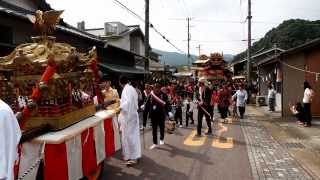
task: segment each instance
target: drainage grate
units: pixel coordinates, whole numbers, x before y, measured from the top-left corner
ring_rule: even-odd
[[[296,143],[290,142],[291,143],[287,143],[283,144],[288,148],[291,149],[295,148],[293,149],[305,149],[305,146],[304,145],[300,143]]]

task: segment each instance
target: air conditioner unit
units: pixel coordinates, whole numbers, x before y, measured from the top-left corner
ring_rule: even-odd
[[[256,106],[267,106],[267,97],[265,96],[256,96]]]

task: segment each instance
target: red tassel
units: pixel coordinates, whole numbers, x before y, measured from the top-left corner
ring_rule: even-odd
[[[40,99],[41,93],[39,87],[35,87],[34,89],[33,87],[32,96],[31,94],[31,99],[36,102]]]
[[[103,100],[101,92],[99,87],[99,83],[100,79],[98,71],[97,60],[95,59],[94,58],[91,62],[90,67],[93,72],[94,77],[95,81],[94,80],[95,93],[96,93],[99,104],[102,104],[103,102]]]
[[[91,68],[95,74],[98,73],[97,60],[95,59],[94,58],[91,62],[90,67],[91,65]]]
[[[48,65],[40,80],[40,82],[42,82],[46,84],[48,84],[49,79],[53,76],[56,71],[56,70],[55,66]]]
[[[22,112],[22,118],[20,122],[19,123],[20,129],[24,129],[25,125],[25,124],[30,116],[30,111],[28,107],[26,106],[25,106]]]

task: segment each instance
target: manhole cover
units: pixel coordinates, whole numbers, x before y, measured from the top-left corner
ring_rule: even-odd
[[[305,146],[303,144],[299,143],[289,142],[291,143],[286,143],[284,144],[287,148],[291,149],[295,148],[293,149],[305,149]]]

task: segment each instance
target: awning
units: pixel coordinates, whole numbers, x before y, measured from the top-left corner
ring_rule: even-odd
[[[208,60],[197,60],[192,63],[194,64],[202,64],[206,63],[211,59],[206,59]]]
[[[191,70],[199,70],[197,71],[205,70],[205,68],[203,67],[191,67]]]
[[[144,70],[138,69],[134,67],[118,65],[102,63],[99,63],[99,66],[110,71],[118,73],[122,73],[123,75],[123,73],[136,74],[147,74],[150,73]]]
[[[154,72],[155,71],[164,71],[165,70],[164,65],[161,64],[161,63],[151,60],[148,62],[150,63],[149,66],[149,70]]]
[[[173,76],[178,77],[191,77],[192,76],[192,72],[180,72],[178,73],[174,73]]]
[[[246,79],[246,77],[244,76],[233,76],[232,78],[233,80],[238,79]]]

